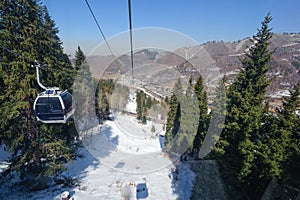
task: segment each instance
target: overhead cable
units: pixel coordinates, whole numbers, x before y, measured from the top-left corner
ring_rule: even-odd
[[[133,58],[134,60],[133,55],[133,49],[132,34],[132,22],[131,7],[131,0],[128,0],[128,4],[129,20],[130,36],[130,41],[131,55],[131,59],[132,75],[132,84],[134,80],[133,68],[134,64]]]
[[[92,15],[95,22],[98,28],[98,29],[100,32],[103,38],[104,39],[107,46],[112,56],[114,56],[114,55],[110,46],[100,26],[97,19],[96,18],[93,11],[90,6],[87,0],[85,0],[86,5],[88,6],[89,10]]]

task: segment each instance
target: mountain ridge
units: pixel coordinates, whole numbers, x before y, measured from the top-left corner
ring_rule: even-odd
[[[241,40],[233,42],[215,41],[208,42],[191,47],[182,47],[172,52],[165,52],[152,49],[140,50],[134,53],[134,73],[136,70],[135,79],[144,83],[143,85],[151,86],[151,76],[157,76],[159,70],[156,66],[152,73],[148,66],[161,65],[161,73],[166,74],[171,73],[168,77],[169,83],[163,76],[161,79],[161,87],[165,87],[166,90],[170,90],[176,79],[180,76],[186,82],[190,75],[196,77],[201,74],[204,78],[208,88],[213,88],[221,77],[226,74],[230,83],[238,73],[241,66],[241,60],[249,50],[253,44],[250,38],[246,38]],[[296,82],[300,80],[300,34],[274,34],[270,41],[269,49],[274,52],[269,67],[268,77],[272,79],[268,92],[270,94],[280,90],[285,90],[290,89]],[[88,56],[87,59],[93,76],[97,78],[117,78],[130,79],[131,64],[130,55],[123,55],[115,59],[111,56]],[[146,65],[145,71],[146,75],[141,73]],[[160,85],[159,80],[156,79],[156,85]],[[172,69],[178,72],[172,72]],[[151,87],[147,89],[155,89]]]

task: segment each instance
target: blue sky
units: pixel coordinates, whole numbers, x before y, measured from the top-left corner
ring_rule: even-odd
[[[300,32],[300,1],[298,0],[238,0],[190,0],[186,1],[182,0],[131,0],[132,8],[132,18],[133,28],[156,27],[171,29],[182,33],[194,39],[199,43],[215,40],[234,41],[254,35],[259,27],[261,22],[266,14],[270,11],[273,18],[271,25],[275,33],[292,32]],[[86,55],[98,44],[104,41],[100,34],[84,0],[42,0],[42,4],[47,6],[49,12],[59,29],[59,37],[61,38],[66,53],[73,55],[79,45],[84,51]],[[127,0],[88,0],[101,27],[106,37],[109,38],[129,29],[128,12]]]

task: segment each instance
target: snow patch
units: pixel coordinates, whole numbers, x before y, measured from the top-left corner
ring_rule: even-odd
[[[5,145],[0,145],[0,173],[4,171],[8,167],[9,163],[7,162],[11,154],[8,152]]]
[[[23,192],[22,187],[12,187],[18,180],[18,178],[0,185],[1,196],[5,196],[8,199],[43,199],[48,200],[61,199],[61,195],[64,191],[68,191],[72,198],[81,200],[90,199],[135,199],[139,198],[150,199],[189,199],[195,175],[189,168],[180,162],[175,165],[174,162],[178,162],[179,158],[170,159],[168,155],[162,152],[164,131],[162,131],[163,124],[148,121],[146,125],[141,124],[132,116],[116,113],[112,121],[107,121],[101,126],[91,122],[94,127],[87,126],[83,124],[79,125],[82,131],[80,134],[84,147],[80,148],[77,153],[77,157],[73,162],[66,165],[67,170],[59,176],[59,180],[66,180],[71,181],[72,185],[67,185],[63,183],[52,183],[48,189],[41,191],[27,193]],[[129,113],[136,109],[134,93],[130,93],[129,99],[126,108]],[[4,146],[1,146],[0,153],[0,158],[4,161],[9,155],[3,151]],[[151,133],[152,126],[154,126],[156,131]],[[11,188],[9,192],[6,188]],[[176,174],[173,173],[176,168]],[[5,166],[2,162],[1,166]]]

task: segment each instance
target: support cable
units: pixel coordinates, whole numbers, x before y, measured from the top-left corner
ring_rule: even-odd
[[[134,76],[133,69],[134,65],[133,50],[132,33],[132,21],[131,6],[131,0],[128,0],[128,4],[129,20],[130,36],[130,41],[131,55],[131,59],[132,75],[132,85],[134,82]]]
[[[111,55],[115,57],[109,44],[98,22],[98,21],[95,16],[93,11],[90,6],[87,0],[85,0],[86,5],[88,6],[89,10],[92,15],[95,22],[98,28],[98,29],[100,32],[103,38],[104,39],[107,46],[111,54]]]

